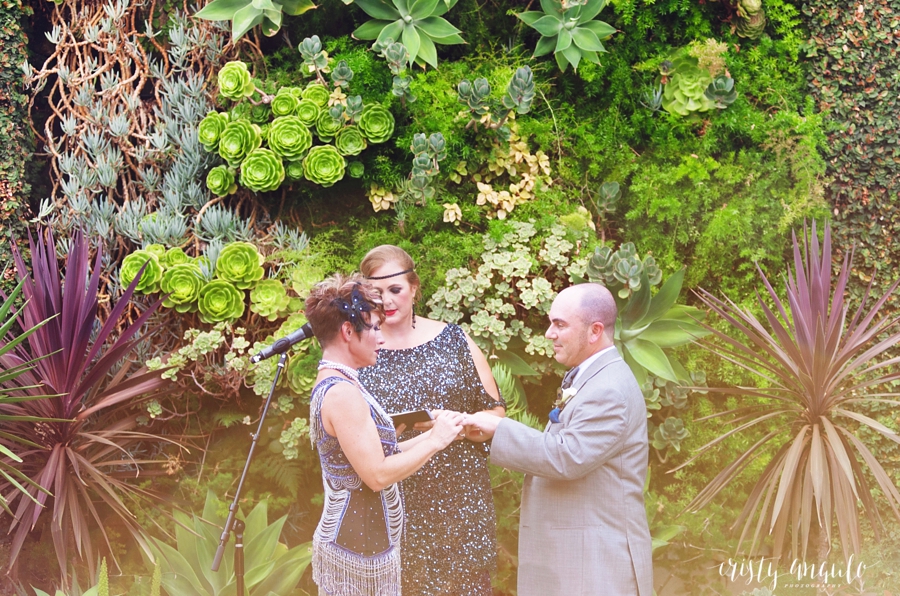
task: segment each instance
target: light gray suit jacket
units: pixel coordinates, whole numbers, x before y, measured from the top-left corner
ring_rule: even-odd
[[[508,419],[502,419],[492,440],[491,463],[526,473],[520,519],[518,575],[518,596],[653,596],[651,542],[642,494],[649,460],[645,402],[641,391],[630,369],[614,348],[598,358],[574,383],[577,392],[561,412],[559,423],[550,423],[543,433]]]

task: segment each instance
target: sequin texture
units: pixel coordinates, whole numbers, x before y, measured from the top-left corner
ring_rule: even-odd
[[[455,442],[437,454],[418,472],[403,482],[404,503],[406,512],[405,534],[402,544],[402,580],[404,596],[461,595],[490,595],[490,574],[496,566],[495,518],[490,481],[487,444],[462,440]],[[471,356],[465,334],[457,325],[448,325],[432,340],[414,348],[395,350],[380,349],[377,364],[360,370],[360,381],[389,413],[422,409],[444,409],[472,413],[504,405],[485,392]],[[398,440],[406,440],[420,433],[409,429]]]

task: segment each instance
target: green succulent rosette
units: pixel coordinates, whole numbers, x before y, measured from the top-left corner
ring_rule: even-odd
[[[158,257],[155,253],[147,250],[137,250],[124,258],[119,274],[121,285],[125,287],[129,286],[136,277],[141,268],[147,264],[135,289],[137,293],[148,294],[159,291],[159,283],[164,273]]]
[[[240,181],[242,185],[255,192],[264,192],[274,190],[280,186],[285,177],[285,171],[281,158],[270,149],[261,148],[253,151],[245,158],[241,165]]]
[[[233,167],[237,167],[249,153],[261,146],[262,140],[260,127],[246,120],[242,119],[230,122],[221,133],[219,141],[219,155]]]
[[[365,106],[360,115],[358,122],[359,129],[368,140],[373,143],[382,143],[388,140],[393,134],[395,125],[395,119],[389,110],[380,104],[375,103]]]
[[[270,321],[275,321],[279,315],[287,310],[291,300],[287,293],[285,288],[281,281],[276,279],[266,279],[261,281],[250,291],[250,299],[251,301],[250,310],[256,313]]]
[[[228,113],[219,113],[211,110],[198,125],[198,139],[207,151],[211,152],[215,151],[218,145],[220,136],[230,120]]]
[[[227,98],[234,100],[239,100],[252,95],[255,90],[251,75],[246,64],[240,61],[233,61],[225,64],[218,73],[218,85],[220,93]]]
[[[334,144],[338,151],[341,155],[348,156],[355,156],[361,153],[367,147],[366,139],[355,125],[340,129],[335,136]]]
[[[272,114],[270,106],[265,104],[260,104],[258,105],[252,106],[249,114],[249,118],[252,122],[261,126],[267,123],[271,118]]]
[[[316,131],[317,135],[321,140],[326,142],[331,139],[340,131],[343,126],[343,122],[332,117],[327,110],[322,110],[319,115],[316,122]]]
[[[298,161],[285,162],[285,169],[286,177],[291,180],[299,180],[304,178],[303,168],[303,164],[302,160]]]
[[[173,308],[180,313],[193,312],[197,310],[197,302],[201,290],[206,284],[198,266],[193,263],[181,263],[170,266],[164,273],[160,282],[160,290],[165,296],[163,303],[164,307]]]
[[[294,113],[300,101],[297,96],[293,94],[289,88],[281,88],[273,99],[270,105],[272,114],[277,117],[290,115]]]
[[[200,289],[197,303],[200,321],[211,324],[222,322],[232,322],[240,318],[245,311],[244,293],[238,289],[230,282],[223,280],[215,280],[208,283]]]
[[[310,291],[315,284],[322,280],[324,273],[320,268],[302,262],[294,265],[290,273],[292,289],[302,298],[307,297]]]
[[[312,147],[303,162],[304,177],[309,180],[324,187],[329,187],[343,178],[345,171],[345,160],[334,146],[330,145]]]
[[[302,98],[313,101],[318,107],[323,108],[327,105],[331,95],[329,91],[325,86],[318,83],[310,83],[301,93]]]
[[[300,119],[303,124],[309,128],[314,126],[322,110],[315,102],[309,99],[302,99],[297,105],[295,112],[295,115]]]
[[[161,265],[165,268],[169,268],[176,265],[190,263],[194,260],[186,254],[180,247],[174,247],[167,250],[160,260]]]
[[[165,254],[167,250],[165,246],[161,244],[156,243],[147,246],[142,249],[153,254],[159,259],[162,259]]]
[[[237,186],[233,169],[223,165],[219,165],[210,170],[206,178],[206,185],[209,190],[217,196],[224,196],[236,192]]]
[[[293,161],[301,159],[312,145],[312,135],[309,130],[297,116],[282,116],[274,120],[271,124],[268,135],[268,147],[284,160]]]
[[[309,357],[311,355],[304,353],[297,353],[291,355],[284,371],[285,379],[292,393],[296,395],[306,395],[310,394],[315,384],[317,368],[318,356]]]
[[[667,112],[683,116],[687,116],[700,112],[705,112],[715,107],[714,103],[706,97],[705,91],[712,81],[712,77],[706,69],[700,67],[697,58],[687,56],[678,58],[672,61],[672,73],[669,77],[669,81],[664,87],[662,106]]]
[[[220,252],[216,262],[215,273],[218,278],[230,282],[239,289],[246,289],[255,285],[264,275],[264,271],[261,266],[264,260],[263,256],[259,252],[256,246],[250,243],[238,241],[227,244]]]
[[[351,178],[360,179],[364,174],[365,170],[364,163],[357,161],[353,161],[348,164],[347,168],[347,172]]]

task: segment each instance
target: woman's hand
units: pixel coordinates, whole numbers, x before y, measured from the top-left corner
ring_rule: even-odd
[[[463,432],[462,419],[463,421],[463,415],[459,413],[450,411],[437,411],[433,425],[429,433],[429,438],[442,449],[458,438]]]

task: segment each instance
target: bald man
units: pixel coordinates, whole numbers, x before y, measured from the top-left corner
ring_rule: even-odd
[[[628,365],[622,360],[613,343],[616,314],[615,300],[606,288],[597,284],[582,284],[562,290],[551,305],[547,338],[553,341],[556,360],[570,368],[560,393],[562,403],[551,414],[551,421],[543,433],[506,418],[476,414],[468,416],[466,423],[493,437],[490,459],[494,464],[525,473],[519,532],[518,596],[653,596],[651,542],[642,495],[648,460],[647,413],[642,393]]]

